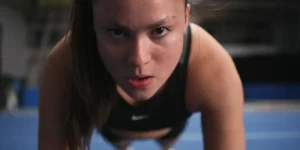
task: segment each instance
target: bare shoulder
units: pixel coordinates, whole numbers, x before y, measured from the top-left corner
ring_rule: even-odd
[[[69,69],[71,68],[71,52],[70,41],[68,37],[69,36],[63,36],[59,42],[55,45],[49,53],[46,59],[45,66],[47,69],[47,65],[59,65],[56,67],[65,67]]]
[[[192,23],[191,27],[192,31],[192,40],[191,53],[189,62],[187,84],[187,92],[186,100],[188,109],[192,111],[200,111],[208,108],[219,107],[230,103],[230,100],[242,101],[242,97],[243,97],[241,81],[233,61],[231,57],[228,53],[216,39],[201,27]]]
[[[70,97],[69,89],[71,65],[70,47],[69,46],[68,40],[65,36],[56,44],[47,57],[41,74],[39,90],[39,112],[38,135],[38,147],[45,150],[49,149],[66,149],[65,137],[64,132],[64,125],[63,121],[67,115],[67,108]]]
[[[67,97],[69,96],[71,77],[71,52],[69,44],[69,40],[65,36],[54,46],[47,56],[41,73],[39,89],[39,108],[45,107],[45,109],[41,109],[40,114],[43,118],[43,113],[48,113],[49,107],[49,106],[53,105],[53,107],[60,108],[56,105],[65,105],[67,101]]]
[[[68,81],[66,80],[70,77],[72,65],[71,56],[71,52],[70,41],[68,37],[64,35],[51,50],[48,54],[45,60],[42,71],[41,76],[41,84],[45,84],[49,85],[54,84],[49,81],[51,80],[58,80],[63,81],[62,83]]]

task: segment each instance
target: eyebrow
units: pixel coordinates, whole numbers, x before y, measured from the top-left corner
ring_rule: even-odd
[[[155,28],[159,27],[164,24],[168,22],[169,21],[173,20],[177,17],[175,16],[167,16],[157,21],[146,26],[147,29]],[[125,25],[117,21],[109,21],[109,24],[113,25],[112,26],[124,29],[130,30],[130,27],[128,27]]]

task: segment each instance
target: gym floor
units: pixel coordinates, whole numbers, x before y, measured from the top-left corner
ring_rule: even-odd
[[[300,144],[300,110],[298,104],[290,104],[287,106],[280,104],[277,105],[272,103],[273,104],[258,104],[254,105],[250,104],[245,104],[245,123],[247,143],[247,150],[299,150]],[[20,110],[13,112],[4,112],[0,113],[0,150],[37,150],[37,130],[38,116],[36,110],[26,109],[28,110]],[[184,133],[176,146],[176,150],[201,150],[203,146],[200,124],[200,114],[195,114],[190,118],[189,123]],[[95,133],[91,144],[91,150],[114,150],[111,146],[103,141],[100,136]],[[133,143],[134,150],[155,150],[159,148],[154,141],[149,140],[147,141],[137,141]]]

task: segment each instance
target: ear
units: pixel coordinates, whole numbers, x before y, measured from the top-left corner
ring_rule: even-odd
[[[190,4],[188,4],[186,5],[185,14],[185,27],[186,29],[189,24],[190,8]]]

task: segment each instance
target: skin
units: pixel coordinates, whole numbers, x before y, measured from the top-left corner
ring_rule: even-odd
[[[159,91],[163,90],[164,84],[172,72],[178,62],[182,50],[183,38],[183,34],[189,22],[188,18],[189,14],[189,6],[184,9],[182,0],[144,0],[142,5],[140,0],[112,0],[110,1],[98,0],[93,2],[94,18],[94,28],[96,33],[99,55],[102,59],[107,69],[117,83],[116,88],[125,101],[132,105],[137,104],[159,95]],[[231,58],[224,48],[209,34],[203,29],[197,25],[192,24],[192,39],[191,52],[188,64],[187,80],[185,101],[187,109],[191,112],[201,112],[204,141],[205,150],[245,150],[245,139],[243,119],[243,93],[242,84],[233,62]],[[52,149],[63,150],[67,149],[62,132],[63,126],[62,118],[65,108],[68,104],[69,94],[65,93],[68,89],[70,74],[71,59],[70,54],[70,48],[67,43],[59,42],[53,49],[47,58],[44,70],[41,78],[39,110],[39,149]],[[166,134],[171,130],[169,128],[147,132],[135,132],[112,129],[115,133],[123,136],[126,135],[121,143],[113,143],[117,148],[122,149],[127,146],[131,138],[138,139],[156,138]],[[153,81],[150,86],[144,89],[135,89],[129,86],[127,77],[137,75],[149,75],[154,76]],[[177,138],[164,141],[157,141],[162,144],[162,149],[166,149],[172,146],[176,142]],[[160,21],[162,19],[166,19],[162,25],[148,27]],[[166,26],[171,30],[160,32],[159,28],[165,28]],[[116,22],[127,28],[120,28],[120,26],[115,26]]]

